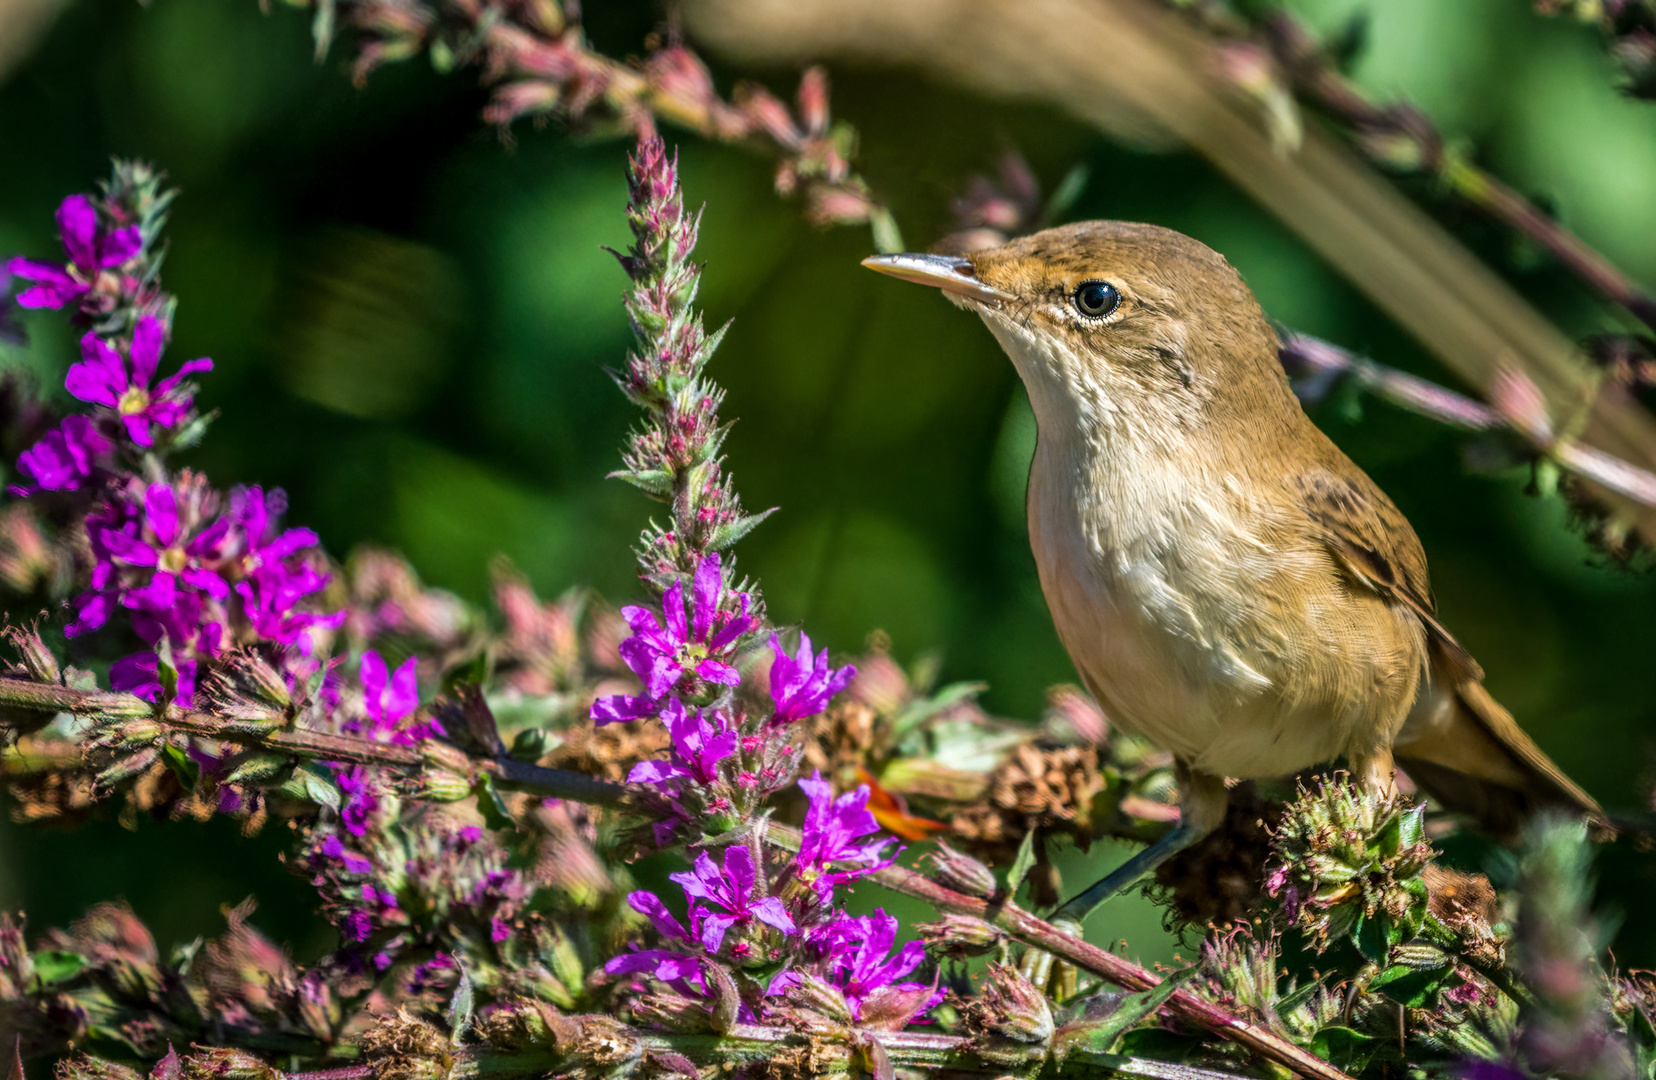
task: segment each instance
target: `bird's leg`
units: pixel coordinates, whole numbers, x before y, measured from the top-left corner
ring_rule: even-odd
[[[1364,791],[1382,800],[1389,800],[1397,794],[1394,760],[1390,749],[1382,747],[1369,752],[1348,754],[1348,762],[1356,784]]]
[[[1052,921],[1064,920],[1079,924],[1103,901],[1127,888],[1143,876],[1152,872],[1169,858],[1207,836],[1223,823],[1228,805],[1228,792],[1222,779],[1193,769],[1179,761],[1176,767],[1180,798],[1180,821],[1177,827],[1156,843],[1135,854],[1103,879],[1062,905],[1052,916]]]

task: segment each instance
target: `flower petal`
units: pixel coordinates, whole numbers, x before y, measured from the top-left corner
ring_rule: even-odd
[[[98,213],[88,197],[76,194],[68,197],[61,203],[56,215],[60,233],[60,238],[72,262],[84,270],[92,271],[98,269],[96,243],[98,228]]]

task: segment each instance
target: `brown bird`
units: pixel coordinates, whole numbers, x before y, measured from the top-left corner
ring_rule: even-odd
[[[977,313],[1007,352],[1027,388],[1039,431],[1026,497],[1030,536],[1040,581],[1060,638],[1087,687],[1114,721],[1168,749],[1175,757],[1183,810],[1178,828],[1059,910],[1073,919],[1221,825],[1227,802],[1226,778],[1272,778],[1344,756],[1359,784],[1380,795],[1394,791],[1394,762],[1446,807],[1471,814],[1495,833],[1508,833],[1537,806],[1557,805],[1602,821],[1599,806],[1552,763],[1483,687],[1480,667],[1436,619],[1423,548],[1407,520],[1381,490],[1303,413],[1278,360],[1279,341],[1249,288],[1221,255],[1179,232],[1147,224],[1091,222],[1051,229],[968,256],[893,254],[864,260],[872,270],[939,288],[957,305]]]

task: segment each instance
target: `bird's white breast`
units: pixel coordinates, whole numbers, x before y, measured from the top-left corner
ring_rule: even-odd
[[[1074,382],[1075,358],[1043,354],[1050,341],[986,319],[1018,367],[1031,396],[1039,431],[1028,501],[1031,542],[1043,590],[1061,639],[1086,683],[1115,722],[1141,733],[1207,773],[1244,777],[1280,776],[1342,754],[1353,731],[1367,721],[1365,703],[1334,716],[1324,701],[1295,700],[1308,665],[1331,662],[1315,638],[1316,611],[1297,619],[1281,619],[1282,583],[1328,576],[1326,556],[1273,542],[1271,508],[1254,500],[1243,478],[1217,471],[1212,455],[1158,441],[1152,433],[1181,432],[1180,424],[1144,422],[1142,398],[1131,422],[1103,384]]]

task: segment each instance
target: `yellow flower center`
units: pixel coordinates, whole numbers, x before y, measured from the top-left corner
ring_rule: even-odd
[[[122,396],[117,406],[118,412],[122,415],[134,415],[142,412],[148,407],[150,400],[147,390],[141,387],[132,386]]]
[[[187,565],[187,556],[183,549],[175,547],[167,549],[160,554],[158,561],[159,569],[176,574],[182,571]]]

